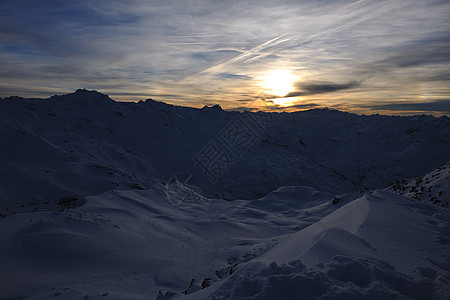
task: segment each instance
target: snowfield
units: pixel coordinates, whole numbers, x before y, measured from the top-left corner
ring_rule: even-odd
[[[412,117],[362,116],[330,110],[313,110],[295,113],[242,113],[225,111],[216,106],[199,109],[174,106],[150,100],[133,103],[121,103],[95,91],[78,90],[71,94],[42,99],[0,98],[0,266],[0,299],[227,299],[449,299],[450,289],[450,121],[448,117],[416,116]]]

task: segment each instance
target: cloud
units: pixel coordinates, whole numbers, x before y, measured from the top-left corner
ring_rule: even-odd
[[[303,110],[305,109],[309,109],[321,107],[325,107],[324,106],[316,103],[301,103],[303,104],[299,104],[291,105],[287,106],[286,108],[292,111],[292,110],[299,109]],[[283,109],[283,107],[279,107],[278,109]]]
[[[217,62],[225,61],[240,54],[240,52],[235,50],[218,50],[216,51],[196,52],[191,54],[191,56],[194,60],[198,60],[210,63],[219,63]]]
[[[378,64],[401,68],[418,66],[432,64],[450,63],[450,37],[445,35],[446,36],[436,36],[432,38],[427,38],[407,43],[396,49],[393,49],[396,53],[378,62]]]
[[[323,83],[309,84],[305,84],[301,83],[297,84],[297,88],[300,88],[300,91],[291,92],[283,97],[293,97],[313,95],[318,94],[329,93],[344,90],[355,88],[360,85],[357,81],[342,84],[334,83]]]
[[[424,77],[425,80],[430,81],[450,81],[450,72],[446,71],[442,71],[444,72],[435,72],[431,75]]]
[[[427,95],[429,102],[450,95],[449,76],[450,31],[449,27],[450,3],[446,1],[328,1],[262,0],[257,2],[232,0],[225,1],[191,0],[187,6],[183,1],[167,0],[99,0],[61,1],[3,0],[0,16],[0,97],[18,94],[27,96],[60,93],[83,87],[102,91],[120,100],[135,100],[156,96],[173,104],[203,106],[205,102],[219,103],[225,107],[262,105],[263,75],[278,69],[288,69],[302,80],[289,96],[304,96],[306,102],[325,103],[347,102],[357,105],[379,100],[398,99],[414,102],[418,95]],[[239,103],[237,99],[251,99],[250,103]],[[314,82],[317,77],[323,82]]]
[[[315,108],[324,107],[324,106],[319,104],[313,103],[308,103],[298,104],[287,106],[282,106],[268,103],[263,107],[258,107],[244,106],[232,107],[225,110],[232,111],[238,111],[242,112],[249,111],[270,111],[274,112],[279,111],[293,111],[311,109]]]
[[[290,108],[305,109],[310,108],[319,107],[323,106],[315,103],[305,103],[303,104],[297,104],[289,106],[287,107]]]
[[[309,109],[321,107],[325,106],[320,104],[314,103],[299,103],[301,104],[287,105],[283,106],[281,105],[271,104],[267,104],[264,108],[269,111],[292,111]]]
[[[245,112],[249,111],[247,112],[260,111],[261,109],[262,108],[252,107],[238,106],[240,107],[235,107],[227,109],[225,110],[230,111],[234,111]]]
[[[428,112],[437,112],[450,113],[450,99],[442,99],[444,100],[439,100],[427,102],[394,102],[383,104],[378,104],[367,106],[365,106],[374,110],[402,111],[408,111],[419,112],[423,111]]]
[[[247,75],[231,74],[226,73],[222,73],[217,75],[221,78],[227,79],[244,80],[250,80],[253,78]]]

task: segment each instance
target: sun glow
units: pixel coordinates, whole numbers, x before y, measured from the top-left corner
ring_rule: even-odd
[[[292,103],[297,100],[293,98],[273,98],[275,99],[271,99],[274,104],[282,106],[288,106],[292,104]]]
[[[276,70],[278,71],[273,71],[266,76],[264,82],[264,87],[270,94],[278,96],[284,96],[293,90],[293,83],[297,77],[289,71],[285,70]]]
[[[276,96],[281,97],[279,98],[274,97],[272,100],[275,104],[285,106],[291,104],[296,98],[288,98],[282,97],[293,91],[293,83],[296,81],[297,77],[287,70],[277,70],[271,72],[265,76],[263,84],[264,89],[266,93]]]

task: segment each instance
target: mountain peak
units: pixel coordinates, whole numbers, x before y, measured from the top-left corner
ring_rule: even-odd
[[[108,95],[104,94],[101,93],[95,90],[79,89],[78,89],[73,93],[71,93],[63,95],[56,95],[50,98],[50,100],[69,101],[71,101],[79,103],[102,103],[115,102]]]
[[[210,107],[206,105],[200,110],[204,111],[223,111],[223,110],[219,104],[216,104]]]
[[[98,94],[102,94],[100,93],[95,90],[88,90],[84,88],[82,89],[77,89],[75,92],[75,94],[79,95],[90,94],[96,93]]]

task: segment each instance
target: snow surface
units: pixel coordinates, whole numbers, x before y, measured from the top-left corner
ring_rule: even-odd
[[[450,196],[449,191],[446,187],[450,186],[450,162],[448,162],[442,166],[422,176],[409,182],[404,179],[398,180],[391,185],[392,190],[396,193],[418,200],[427,200],[432,202],[437,205],[444,207],[449,207]]]
[[[0,299],[13,299],[170,299],[447,299],[450,292],[450,230],[449,199],[450,121],[447,117],[417,116],[411,117],[361,116],[330,110],[317,110],[280,114],[227,112],[217,106],[200,109],[173,106],[151,100],[123,104],[95,91],[78,90],[74,93],[43,99],[25,99],[14,97],[0,99],[0,217]],[[228,169],[214,181],[195,165],[195,158],[209,142],[218,140],[224,128],[248,117],[260,125],[247,149],[234,158]]]

